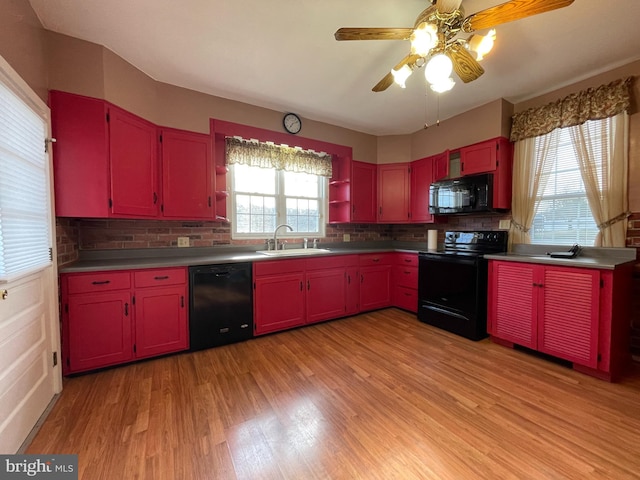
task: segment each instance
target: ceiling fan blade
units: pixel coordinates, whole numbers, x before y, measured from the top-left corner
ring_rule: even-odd
[[[380,92],[385,90],[393,84],[394,80],[393,74],[389,71],[371,90],[375,92]],[[409,54],[400,61],[393,69],[398,70],[405,65],[413,66],[420,57],[419,55]]]
[[[493,27],[497,25],[521,19],[527,17],[566,7],[572,4],[574,0],[512,0],[503,4],[480,11],[467,17],[464,21],[462,28],[466,33]]]
[[[439,13],[451,13],[460,8],[460,3],[461,5],[462,0],[437,0],[436,5],[437,9]]]
[[[334,35],[336,40],[340,41],[347,40],[408,40],[414,30],[411,28],[354,28],[348,27],[338,29]]]
[[[483,68],[462,45],[456,43],[449,47],[445,52],[452,62],[454,70],[458,76],[464,83],[468,83],[480,77],[484,72]]]

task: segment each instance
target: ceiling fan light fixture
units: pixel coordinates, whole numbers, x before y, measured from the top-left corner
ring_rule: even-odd
[[[394,69],[390,70],[393,76],[394,82],[402,88],[406,87],[405,83],[408,78],[411,74],[412,70],[409,66],[405,64],[398,70]]]
[[[413,32],[410,38],[411,46],[411,53],[423,57],[427,56],[430,50],[438,44],[438,37],[437,26],[430,23],[422,22]]]
[[[468,40],[468,44],[469,50],[476,54],[476,60],[480,61],[492,50],[496,37],[496,29],[492,29],[485,35],[474,35]]]
[[[453,67],[451,59],[442,52],[431,57],[425,66],[425,78],[431,85],[438,84],[447,80],[451,75]]]

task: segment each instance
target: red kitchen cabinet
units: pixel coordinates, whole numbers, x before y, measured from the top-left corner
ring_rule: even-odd
[[[274,332],[303,325],[305,321],[305,291],[304,260],[296,259],[292,260],[280,260],[254,263],[254,329],[256,335]]]
[[[52,135],[57,141],[53,144],[53,160],[55,200],[55,216],[66,217],[105,218],[110,216],[109,198],[110,194],[109,165],[109,143],[107,123],[107,104],[101,100],[51,90],[49,100],[51,111]]]
[[[375,223],[377,216],[377,165],[363,162],[352,161],[351,188],[351,209],[352,207],[351,220],[354,223]]]
[[[359,266],[359,255],[350,255],[345,257],[345,269],[346,278],[345,293],[346,297],[345,302],[345,315],[354,315],[359,313],[360,309],[359,305],[360,297]]]
[[[306,272],[306,285],[307,289],[306,296],[306,323],[313,323],[339,317],[345,315],[346,307],[345,269],[343,268],[331,268],[309,271]]]
[[[433,181],[436,181],[444,179],[448,177],[450,173],[450,152],[451,151],[447,150],[440,154],[435,155],[431,157],[433,162]]]
[[[398,164],[388,164],[378,165],[378,223],[405,223],[410,221],[410,168],[408,163],[400,163]]]
[[[158,158],[157,147],[158,139],[157,130],[155,125],[115,106],[109,106],[109,130],[112,213],[117,215],[143,217],[155,217],[158,213]]]
[[[144,358],[188,349],[188,327],[186,303],[186,285],[178,286],[142,288],[135,292],[135,309],[136,313],[135,326],[135,352],[136,358]]]
[[[332,176],[329,182],[329,223],[335,224],[340,223],[349,223],[351,218],[351,158],[342,156],[334,156],[332,160]]]
[[[498,158],[497,154],[498,144],[497,140],[491,140],[460,148],[461,175],[470,175],[494,171],[497,167]]]
[[[416,313],[418,306],[418,297],[417,293],[418,283],[418,254],[396,253],[392,274],[393,272],[392,298],[394,306]]]
[[[130,291],[125,290],[105,293],[93,293],[70,296],[65,308],[67,339],[67,362],[64,368],[67,373],[85,371],[126,362],[133,359],[131,331],[132,308]]]
[[[386,254],[368,254],[360,256],[360,311],[367,311],[391,306],[391,277],[393,258],[393,254]]]
[[[631,267],[623,267],[611,270],[556,266],[491,260],[489,264],[488,329],[494,341],[508,345],[518,344],[573,362],[574,369],[603,379],[614,380],[624,371],[629,360],[628,329],[627,321],[630,298]]]
[[[431,156],[423,159],[412,162],[410,175],[411,181],[411,185],[410,189],[411,195],[411,223],[425,223],[432,222],[434,217],[429,211],[429,187],[433,180],[433,172],[434,164]]]
[[[163,128],[161,132],[162,182],[162,216],[168,218],[191,219],[213,219],[214,215],[213,193],[214,187],[214,171],[212,161],[211,135],[172,129]]]
[[[63,370],[65,374],[74,373],[115,365],[143,358],[184,350],[188,348],[188,329],[186,295],[186,268],[159,269],[109,272],[71,273],[61,275],[63,355]]]

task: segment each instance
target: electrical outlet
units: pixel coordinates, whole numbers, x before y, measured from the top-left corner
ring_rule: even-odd
[[[500,220],[499,223],[499,229],[504,230],[508,230],[510,227],[510,220],[506,219],[507,220]]]
[[[177,243],[178,247],[189,247],[190,245],[190,241],[189,237],[178,237],[177,239]]]
[[[350,234],[346,233],[344,234],[343,235],[343,241],[346,242],[350,242]]]

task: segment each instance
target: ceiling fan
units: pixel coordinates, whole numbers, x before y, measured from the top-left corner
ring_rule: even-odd
[[[491,49],[495,36],[494,26],[568,6],[575,0],[514,0],[465,16],[464,10],[461,6],[462,0],[431,0],[432,4],[419,14],[413,28],[339,28],[335,34],[336,40],[411,40],[411,52],[406,56],[372,88],[374,92],[384,91],[395,82],[403,88],[406,80],[415,68],[425,67],[425,76],[433,91],[441,93],[451,89],[455,83],[451,76],[452,69],[463,82],[468,83],[480,77],[485,72],[479,62]],[[492,29],[485,36],[476,34],[466,38],[462,38],[458,36],[486,29]]]

